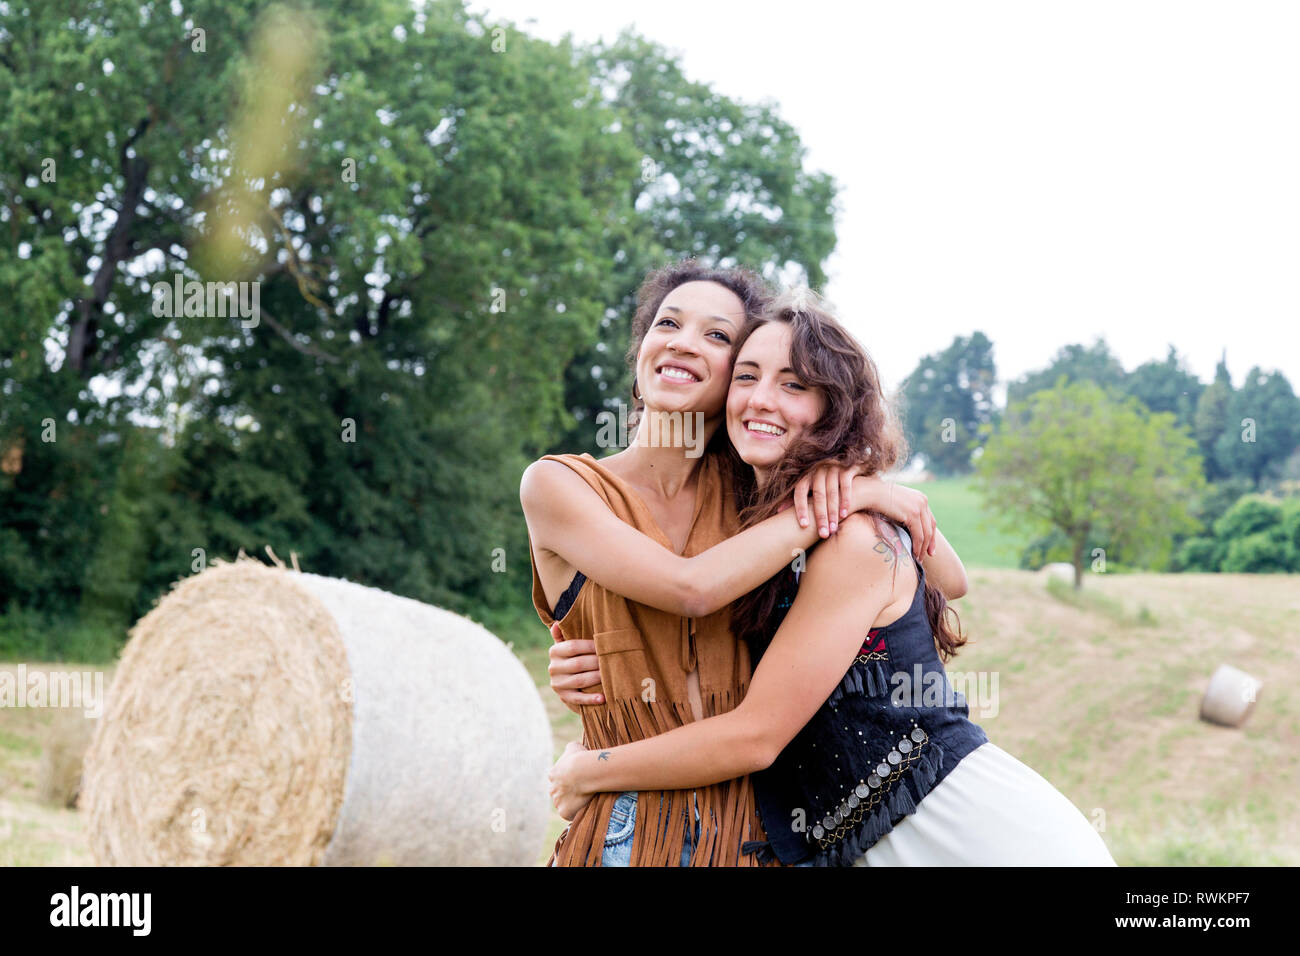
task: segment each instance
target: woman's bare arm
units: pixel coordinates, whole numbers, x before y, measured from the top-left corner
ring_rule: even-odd
[[[880,539],[868,521],[852,517],[844,522],[838,535],[819,546],[810,557],[796,600],[763,656],[742,703],[732,712],[685,725],[648,739],[600,751],[584,751],[565,758],[555,767],[566,786],[588,794],[608,790],[674,789],[704,786],[767,768],[828,697],[852,663],[872,622],[893,599],[894,575],[878,547]]]
[[[926,574],[927,579],[941,591],[948,600],[955,600],[965,595],[968,589],[967,575],[963,564],[953,548],[943,535],[936,529],[933,553],[924,557],[921,562]]]
[[[681,557],[614,516],[597,493],[564,464],[538,460],[525,471],[521,484],[521,499],[533,547],[550,550],[600,586],[640,603],[688,617],[701,617],[719,610],[758,586],[818,540],[818,528],[801,528],[793,511],[781,512],[693,557]],[[873,478],[854,478],[850,512],[878,506],[881,481]]]

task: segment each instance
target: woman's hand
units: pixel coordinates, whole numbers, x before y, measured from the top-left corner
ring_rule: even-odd
[[[554,806],[561,817],[570,822],[594,794],[583,791],[577,781],[577,765],[580,755],[586,752],[584,747],[578,742],[571,742],[567,746],[563,754],[548,773],[550,795]]]
[[[927,556],[934,555],[937,541],[937,524],[928,504],[928,498],[921,492],[874,476],[854,478],[851,495],[851,511],[874,510],[907,527],[913,543],[914,553],[919,562]]]
[[[548,670],[551,688],[570,709],[586,705],[604,703],[603,693],[583,693],[581,689],[601,684],[601,678],[594,640],[565,640],[558,622],[554,622],[550,629],[554,642],[548,653],[549,661]]]
[[[812,496],[813,511],[820,537],[826,538],[837,530],[839,521],[850,513],[851,490],[853,479],[865,471],[860,465],[844,466],[828,463],[816,467],[799,479],[795,487],[794,506],[801,527],[808,527],[808,496]]]

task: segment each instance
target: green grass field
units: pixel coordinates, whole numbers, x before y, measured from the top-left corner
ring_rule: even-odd
[[[954,604],[970,642],[947,667],[955,682],[963,675],[982,673],[996,689],[994,708],[971,694],[971,714],[994,742],[1041,774],[1095,824],[1120,865],[1300,865],[1300,796],[1294,755],[1300,742],[1300,656],[1294,653],[1295,634],[1300,631],[1300,575],[1187,575],[1142,573],[1087,575],[1081,595],[1049,584],[1041,573],[977,567],[970,572],[970,592]],[[0,709],[0,865],[90,864],[82,815],[76,811],[43,806],[35,798],[42,734],[49,712]],[[1264,681],[1255,713],[1237,731],[1199,721],[1198,705],[1215,667],[1229,662]],[[549,691],[544,646],[515,649],[535,680],[551,720],[555,756],[582,733],[578,719]],[[543,862],[564,824],[554,814],[537,862]]]
[[[911,484],[926,495],[939,527],[966,567],[1017,568],[1020,552],[1029,543],[1030,537],[1013,535],[991,527],[984,514],[983,502],[968,478],[949,478]]]

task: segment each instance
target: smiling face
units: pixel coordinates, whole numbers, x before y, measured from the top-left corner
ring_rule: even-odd
[[[792,329],[786,322],[769,321],[754,330],[745,342],[735,364],[726,405],[728,435],[741,458],[753,467],[761,483],[770,468],[780,462],[793,442],[820,419],[826,409],[826,399],[821,389],[803,383],[792,367],[791,355]]]
[[[702,412],[707,419],[720,417],[725,403],[731,370],[731,345],[745,325],[745,305],[735,293],[720,284],[709,281],[690,281],[676,287],[662,301],[641,344],[636,365],[636,376],[640,393],[648,410],[661,411]]]

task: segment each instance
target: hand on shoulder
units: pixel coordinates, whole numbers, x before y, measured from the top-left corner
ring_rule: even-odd
[[[871,584],[876,581],[891,582],[900,559],[907,557],[906,550],[895,530],[886,521],[880,521],[881,529],[877,529],[876,522],[867,514],[853,513],[841,523],[838,532],[819,544],[809,560],[809,572],[813,573],[814,565],[825,568],[819,574],[841,581]]]
[[[850,515],[840,523],[839,531],[821,544],[821,549],[861,557],[871,553],[880,554],[885,550],[893,553],[896,533],[887,521],[876,519],[867,513],[858,512]],[[878,523],[890,538],[882,539],[880,530],[876,527]]]

